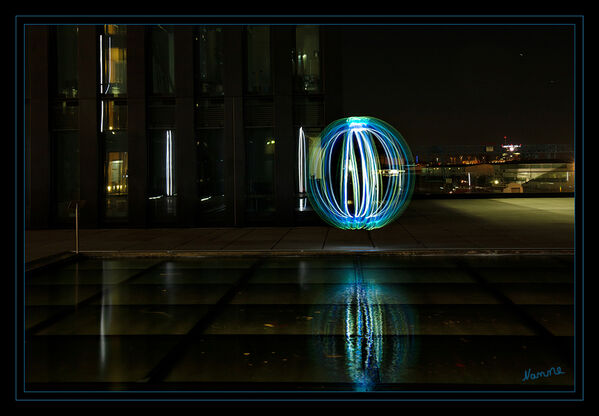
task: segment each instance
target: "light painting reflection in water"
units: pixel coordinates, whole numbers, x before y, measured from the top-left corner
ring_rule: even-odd
[[[390,294],[386,292],[385,287],[374,282],[364,281],[358,268],[351,283],[344,285],[327,310],[320,313],[322,318],[318,329],[320,334],[317,354],[324,356],[324,365],[335,371],[343,370],[357,391],[373,391],[380,383],[396,383],[401,381],[401,374],[415,352],[413,339],[414,323],[411,311],[405,304],[401,304],[395,299],[390,302]]]

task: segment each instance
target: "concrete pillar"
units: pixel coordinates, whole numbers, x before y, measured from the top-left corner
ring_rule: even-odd
[[[80,199],[87,201],[80,213],[80,226],[91,228],[98,227],[101,198],[99,185],[103,179],[103,162],[100,150],[98,133],[99,129],[98,122],[98,94],[99,90],[98,77],[99,66],[98,51],[98,38],[99,34],[96,26],[83,25],[79,27],[78,61],[79,73],[79,146],[80,168]]]
[[[272,26],[271,31],[271,40],[274,101],[274,136],[276,140],[275,151],[275,190],[276,224],[281,225],[289,225],[293,224],[295,195],[294,182],[294,161],[293,104],[291,52],[294,48],[295,38],[295,26]]]
[[[175,26],[175,72],[176,106],[175,158],[177,201],[177,223],[182,226],[194,226],[194,207],[197,197],[194,187],[195,176],[194,167],[194,160],[196,153],[194,141],[194,111],[193,52],[193,28],[189,26]]]
[[[127,71],[128,139],[129,165],[128,188],[129,225],[135,227],[147,227],[147,191],[148,169],[148,150],[146,116],[146,30],[144,26],[127,26]]]
[[[50,222],[51,204],[51,148],[49,130],[49,105],[48,101],[49,89],[48,80],[49,38],[49,27],[41,26],[28,26],[27,52],[29,56],[28,66],[30,87],[29,92],[30,96],[29,105],[30,110],[27,122],[30,134],[30,163],[28,167],[30,174],[30,204],[31,208],[30,221],[30,228],[47,228]]]
[[[227,26],[223,29],[225,54],[224,61],[224,88],[225,100],[224,104],[225,118],[224,132],[225,148],[225,198],[227,209],[226,214],[228,223],[237,226],[243,226],[245,222],[245,207],[246,203],[245,192],[246,188],[245,177],[245,153],[243,107],[243,69],[245,64],[244,59],[244,32],[241,26]]]

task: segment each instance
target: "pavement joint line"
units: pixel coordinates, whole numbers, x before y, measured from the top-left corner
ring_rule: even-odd
[[[109,285],[91,296],[82,300],[74,305],[64,305],[66,306],[65,310],[54,315],[25,330],[25,337],[29,338],[38,332],[65,318],[77,310],[78,308],[86,306],[105,295],[116,287],[121,286],[137,278],[147,272],[155,269],[164,264],[167,260],[162,260],[147,268],[141,269],[126,279],[114,284]],[[25,321],[25,316],[23,318]]]
[[[560,339],[561,337],[557,336],[553,333],[544,325],[528,313],[521,305],[515,302],[507,295],[497,288],[483,276],[474,268],[462,259],[457,259],[458,266],[471,276],[483,289],[487,291],[500,302],[508,307],[520,318],[521,322],[532,330],[540,337],[544,339]],[[556,348],[565,361],[569,360],[568,356],[569,352],[567,348],[562,343],[558,343]]]
[[[246,231],[247,232],[242,233],[230,241],[228,241],[225,245],[221,247],[221,250],[224,250],[225,248],[226,247],[237,241],[243,237],[251,233],[255,229],[251,228]]]
[[[164,380],[182,358],[190,343],[198,338],[222,311],[223,307],[229,304],[239,291],[243,289],[255,274],[255,271],[263,264],[264,259],[258,258],[249,268],[245,269],[241,277],[235,282],[231,286],[211,307],[195,324],[189,331],[182,336],[182,340],[163,356],[157,364],[138,382],[145,383],[151,383],[164,382]]]
[[[371,231],[372,230],[367,230],[367,235],[371,244],[373,248],[376,248],[375,244],[372,238]]]
[[[276,245],[278,245],[283,239],[286,236],[290,233],[293,228],[294,227],[289,227],[287,231],[272,245],[270,249],[273,250]]]
[[[323,251],[326,244],[326,243],[330,229],[332,228],[328,227],[327,226],[326,231],[321,248]]]
[[[175,250],[179,247],[183,246],[189,243],[197,238],[197,236],[195,236],[191,238],[186,240],[180,244],[174,247]],[[214,229],[216,230],[210,230],[210,234],[211,232],[215,237],[207,239],[209,240],[207,241],[213,241],[216,237],[218,234],[219,236],[218,229]]]

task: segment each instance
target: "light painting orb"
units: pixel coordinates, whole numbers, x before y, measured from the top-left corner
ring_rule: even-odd
[[[346,117],[333,122],[324,129],[320,137],[320,142],[313,146],[309,152],[308,163],[307,194],[312,207],[323,220],[336,227],[343,229],[375,229],[383,227],[396,219],[407,207],[413,191],[415,176],[412,154],[406,142],[399,132],[386,122],[372,117]]]

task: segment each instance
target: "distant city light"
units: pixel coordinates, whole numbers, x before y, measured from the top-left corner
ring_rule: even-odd
[[[504,144],[506,145],[502,145],[502,149],[503,148],[510,151],[510,152],[514,152],[514,150],[515,150],[521,147],[521,146],[519,143],[518,145],[512,144]]]

